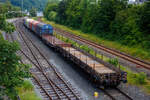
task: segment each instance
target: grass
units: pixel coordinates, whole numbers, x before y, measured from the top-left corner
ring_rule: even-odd
[[[122,52],[125,52],[127,54],[134,56],[134,57],[142,59],[149,62],[150,60],[150,53],[149,51],[144,49],[140,47],[131,47],[123,45],[118,42],[110,41],[100,37],[94,34],[90,33],[84,33],[79,30],[75,30],[69,27],[63,25],[57,24],[56,23],[51,21],[52,22],[45,20],[47,19],[42,18],[42,22],[43,21],[49,24],[50,24],[54,27],[56,27],[64,30],[76,35],[78,35],[82,37],[90,40],[97,43],[105,46],[111,48],[118,50]]]
[[[21,100],[41,100],[41,98],[36,95],[38,94],[35,93],[33,85],[29,82],[31,81],[25,80],[22,86],[21,87],[17,87],[18,93]]]

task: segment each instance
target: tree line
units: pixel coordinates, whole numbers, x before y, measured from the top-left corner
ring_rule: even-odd
[[[139,46],[145,49],[150,49],[150,0],[142,4],[130,4],[129,5],[128,0],[98,0],[97,2],[93,0],[61,0],[60,2],[57,0],[56,1],[52,0],[46,6],[44,10],[44,17],[49,20],[61,24],[66,25],[73,28],[82,30],[84,32],[96,34],[97,36],[102,37],[109,40],[116,41],[117,41],[124,45],[135,46]]]
[[[4,15],[6,18],[20,17],[22,16],[21,9],[18,7],[14,6],[9,2],[5,2],[7,3],[0,3],[0,14]]]
[[[43,11],[44,7],[46,4],[48,0],[23,0],[23,9],[26,10],[26,9],[29,10],[33,8],[35,8],[41,11],[42,9]],[[22,0],[0,0],[0,2],[4,2],[8,1],[11,2],[12,5],[16,6],[21,8],[22,6]]]

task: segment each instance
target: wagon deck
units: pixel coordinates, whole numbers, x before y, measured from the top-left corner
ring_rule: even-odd
[[[81,49],[74,46],[68,43],[66,43],[58,39],[54,36],[52,36],[53,34],[53,30],[49,28],[51,31],[47,33],[42,32],[38,30],[34,31],[32,30],[34,29],[34,25],[33,24],[33,28],[27,26],[29,26],[27,19],[26,21],[25,19],[24,24],[25,26],[38,35],[42,40],[45,44],[52,48],[56,51],[60,53],[65,59],[72,62],[78,66],[75,66],[81,68],[84,73],[85,71],[89,79],[90,80],[97,84],[98,86],[100,85],[112,87],[115,87],[119,85],[122,80],[125,84],[127,81],[126,75],[127,76],[126,72],[122,71],[114,66],[97,58],[97,57],[90,54],[89,53],[82,50]],[[33,23],[29,21],[31,24]]]
[[[116,72],[112,70],[100,63],[96,61],[88,56],[77,50],[71,47],[63,47],[63,49],[64,49],[79,59],[83,62],[87,64],[87,65],[93,69],[98,73],[103,74],[110,73],[114,73]]]
[[[49,35],[42,35],[42,38],[46,41],[50,43],[51,45],[56,46],[67,47],[71,47],[71,44],[66,43],[60,40],[53,36]]]

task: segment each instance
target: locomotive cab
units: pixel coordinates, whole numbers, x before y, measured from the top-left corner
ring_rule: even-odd
[[[46,24],[32,19],[24,19],[24,25],[32,31],[40,36],[43,36],[41,35],[46,34],[53,35],[53,28],[50,24]]]
[[[53,27],[51,26],[52,25],[47,24],[43,25],[43,27],[41,29],[42,34],[48,34],[52,35],[53,31]]]

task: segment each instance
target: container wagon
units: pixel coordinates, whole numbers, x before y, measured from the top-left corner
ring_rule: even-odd
[[[24,19],[24,24],[26,27],[40,36],[44,34],[53,35],[53,27],[51,25],[42,23],[43,22],[36,21],[32,19]]]
[[[80,49],[75,47],[70,44],[64,42],[58,39],[54,36],[53,35],[53,28],[51,25],[42,23],[43,22],[36,21],[32,19],[24,19],[24,23],[25,27],[26,27],[38,35],[48,46],[52,47],[59,52],[63,56],[67,59],[78,65],[81,68],[87,73],[88,73],[90,80],[94,81],[98,86],[113,87],[114,87],[118,86],[121,82],[126,83],[127,81],[127,73],[123,71],[120,70],[114,66],[95,57],[96,56],[91,55],[88,53]]]

